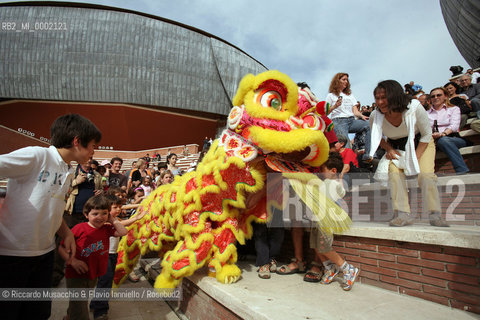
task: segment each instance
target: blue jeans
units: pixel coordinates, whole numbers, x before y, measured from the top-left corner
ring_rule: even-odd
[[[118,254],[109,254],[108,265],[106,274],[98,278],[97,288],[107,289],[111,289],[112,287],[117,259]],[[90,308],[94,313],[94,319],[104,314],[107,314],[109,309],[109,300],[98,300],[92,299],[90,303]]]
[[[347,145],[344,147],[351,148],[350,140],[348,137],[348,133],[357,133],[365,131],[365,152],[362,159],[366,159],[369,157],[371,140],[371,134],[370,129],[369,122],[364,120],[358,120],[353,117],[344,117],[342,118],[336,118],[332,119],[334,126],[334,131],[337,136],[341,135],[347,138]]]
[[[465,173],[469,172],[469,170],[465,163],[463,158],[460,153],[459,148],[466,147],[467,145],[466,141],[459,137],[452,137],[447,136],[437,139],[437,149],[445,153],[451,161],[456,173]]]

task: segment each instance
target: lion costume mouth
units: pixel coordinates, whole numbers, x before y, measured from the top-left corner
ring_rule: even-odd
[[[233,101],[234,105],[228,117],[228,129],[224,131],[221,141],[227,152],[231,151],[237,156],[244,154],[243,159],[248,162],[260,153],[269,158],[268,165],[280,161],[288,166],[293,165],[298,172],[299,160],[305,165],[304,172],[307,166],[318,167],[327,160],[329,151],[329,144],[323,132],[332,130],[331,121],[325,116],[327,104],[318,101],[310,91],[301,89],[287,76],[277,71],[268,71],[257,76],[247,75],[240,83],[238,91]],[[280,157],[289,154],[304,154],[304,158],[288,161],[289,156]],[[283,165],[275,166],[271,169],[282,171]],[[275,157],[269,156],[276,153]]]

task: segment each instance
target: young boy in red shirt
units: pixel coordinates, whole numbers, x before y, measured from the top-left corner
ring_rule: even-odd
[[[75,239],[76,247],[76,251],[75,256],[70,257],[62,243],[58,251],[67,264],[65,275],[67,283],[67,288],[93,288],[96,286],[97,278],[105,274],[107,270],[108,262],[109,240],[110,236],[120,237],[127,234],[127,230],[118,219],[109,214],[111,203],[104,195],[99,195],[90,198],[85,204],[83,212],[89,222],[77,224],[72,230]],[[88,301],[74,301],[70,300],[67,312],[67,319],[71,320],[78,319],[89,319]]]
[[[112,288],[112,287],[118,254],[117,254],[120,237],[110,237],[110,241],[108,265],[106,273],[98,278],[97,289],[103,290]],[[93,298],[90,303],[90,310],[93,311],[94,319],[108,319],[109,302],[108,298],[99,299]],[[111,194],[106,194],[111,203],[110,216],[116,218],[121,214],[122,210],[123,199]],[[139,213],[126,220],[120,220],[120,223],[124,226],[128,226],[143,218],[148,211],[140,210]],[[101,296],[101,291],[98,291],[98,294],[94,297]]]
[[[353,150],[345,147],[348,141],[346,137],[339,135],[337,137],[338,141],[335,146],[337,152],[342,156],[343,162],[344,163],[343,168],[341,172],[339,172],[339,178],[342,179],[344,175],[350,171],[351,167],[351,165],[353,165],[358,168],[359,166],[357,156]]]

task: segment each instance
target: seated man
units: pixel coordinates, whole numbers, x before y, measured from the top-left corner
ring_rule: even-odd
[[[429,100],[429,96],[427,94],[423,93],[417,96],[417,100],[419,100],[422,105],[425,109],[425,110],[429,110],[430,109]]]
[[[477,113],[477,118],[480,118],[480,84],[472,84],[472,79],[470,75],[469,74],[465,74],[461,76],[460,81],[460,85],[462,89],[461,93],[466,94],[468,97],[473,111]]]
[[[437,149],[445,153],[451,161],[456,173],[459,174],[470,172],[459,150],[461,148],[466,146],[467,142],[458,135],[458,131],[460,123],[460,110],[457,106],[447,107],[447,90],[441,86],[432,90],[430,94],[432,103],[432,108],[427,112],[433,131],[432,137],[435,138]]]

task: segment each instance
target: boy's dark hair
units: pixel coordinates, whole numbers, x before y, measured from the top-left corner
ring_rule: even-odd
[[[57,148],[72,148],[74,137],[78,137],[81,145],[86,148],[93,139],[96,143],[100,142],[102,135],[98,128],[88,119],[78,114],[66,114],[56,119],[53,123],[50,130],[51,140],[51,144]]]
[[[343,168],[344,165],[342,156],[337,152],[329,152],[329,156],[327,160],[323,165],[324,165],[329,169],[333,169],[334,167],[337,171],[337,173],[338,173],[342,172]]]
[[[342,135],[337,135],[337,139],[339,143],[343,143],[344,148],[346,146],[348,142],[348,138]]]
[[[123,159],[119,157],[113,157],[110,162],[113,166],[114,161],[115,162],[116,161],[120,161],[121,164],[123,164]]]
[[[86,215],[92,210],[107,210],[109,211],[111,206],[110,201],[103,195],[97,195],[88,199],[83,208],[83,214]]]
[[[112,186],[110,187],[109,188],[106,193],[107,197],[109,195],[114,195],[114,197],[116,193],[121,193],[122,191],[123,190],[119,187]]]
[[[112,205],[121,205],[123,204],[123,200],[120,198],[112,194],[108,194],[104,197],[106,197],[110,203],[110,207]]]

